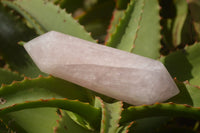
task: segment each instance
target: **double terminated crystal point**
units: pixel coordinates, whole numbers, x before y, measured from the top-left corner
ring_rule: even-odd
[[[44,72],[77,84],[97,92],[128,103],[135,105],[148,104],[152,104],[156,102],[162,102],[179,93],[179,91],[176,85],[166,69],[163,64],[157,61],[144,57],[123,51],[90,42],[74,37],[53,31],[47,33],[32,40],[25,44],[25,48],[39,68]]]

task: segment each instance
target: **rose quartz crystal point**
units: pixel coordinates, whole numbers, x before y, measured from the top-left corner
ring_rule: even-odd
[[[166,69],[163,64],[158,61],[123,51],[94,43],[74,37],[64,34],[53,31],[51,31],[32,40],[25,44],[24,47],[41,71],[74,83],[97,92],[128,103],[135,105],[148,104],[152,104],[156,102],[162,102],[174,96],[180,92],[170,75]]]

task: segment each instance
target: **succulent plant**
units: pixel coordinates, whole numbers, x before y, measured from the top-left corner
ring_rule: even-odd
[[[200,13],[199,15],[200,4],[199,0],[117,0],[35,0],[0,0],[0,7],[0,95],[0,133],[12,132],[21,133],[62,133],[66,132],[71,133],[126,133],[171,132],[199,132],[200,108],[200,20]],[[174,79],[180,91],[178,95],[162,103],[157,103],[150,105],[142,105],[134,106],[97,93],[72,83],[41,72],[34,63],[25,50],[23,46],[18,45],[28,41],[51,30],[53,30],[89,41],[101,44],[154,59],[162,62]]]

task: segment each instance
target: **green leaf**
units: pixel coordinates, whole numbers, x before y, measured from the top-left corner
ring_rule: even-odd
[[[109,39],[114,32],[115,32],[116,28],[116,27],[119,23],[124,14],[124,10],[119,10],[115,9],[113,12],[112,18],[109,26],[107,31],[107,35],[105,41],[105,45]]]
[[[72,99],[79,99],[83,101],[89,101],[91,100],[88,95],[89,93],[85,89],[81,87],[63,80],[51,77],[40,77],[36,79],[25,79],[24,81],[16,82],[10,85],[3,86],[0,90],[0,94],[1,98],[5,100],[7,102],[4,104],[0,105],[1,108],[8,106],[10,106],[17,103],[22,103],[26,101],[38,100],[38,99],[59,98],[66,97]],[[20,117],[24,114],[26,114],[26,118],[31,120],[33,119],[36,121],[32,122],[26,122],[30,124],[40,126],[37,122],[38,120],[42,119],[44,123],[48,123],[48,119],[42,118],[41,117],[43,116],[39,114],[41,114],[46,113],[50,115],[45,117],[52,117],[56,122],[57,118],[56,116],[54,117],[55,114],[54,109],[34,109],[34,111],[32,110],[28,110],[20,111],[19,113],[15,113],[12,115],[7,116],[7,118],[13,119],[17,119],[16,123],[26,130],[31,130],[25,127],[28,127],[32,125],[25,124],[23,123],[24,117]],[[44,127],[40,130],[43,131],[45,127]]]
[[[3,121],[4,120],[0,120],[0,132],[3,133],[9,133],[13,131],[9,128],[8,127]]]
[[[84,25],[87,31],[91,32],[93,37],[100,40],[101,41],[103,41],[107,30],[108,24],[109,26],[109,21],[112,15],[112,12],[114,8],[114,4],[115,4],[113,0],[108,0],[104,2],[100,2],[99,0],[99,4],[94,5],[94,6],[87,11],[86,10],[85,14],[78,18],[80,23],[80,24]]]
[[[187,0],[188,4],[189,4],[189,8],[193,21],[194,27],[196,31],[197,35],[196,40],[200,41],[200,13],[199,15],[200,9],[200,1],[198,0]]]
[[[78,114],[84,118],[93,125],[94,125],[94,122],[97,122],[97,117],[98,119],[101,115],[101,112],[99,108],[96,108],[91,105],[87,103],[83,103],[76,100],[61,99],[57,99],[53,98],[54,99],[49,99],[43,100],[43,99],[36,101],[27,101],[23,103],[14,104],[10,106],[7,104],[3,104],[7,106],[5,107],[1,107],[0,112],[0,116],[2,116],[8,113],[25,109],[34,108],[49,107],[53,107],[60,108],[66,110],[71,111]]]
[[[4,123],[8,131],[4,133],[10,133],[10,131],[22,133],[27,133],[24,129],[19,126],[15,121],[8,118],[9,117],[4,116],[3,119],[1,117],[0,120],[3,124]]]
[[[161,11],[161,16],[163,19],[161,20],[161,24],[163,28],[162,31],[163,37],[162,41],[164,45],[167,49],[172,50],[179,45],[182,45],[189,44],[193,43],[193,28],[191,24],[191,19],[189,14],[188,13],[188,5],[186,1],[187,0],[172,0],[168,1],[164,0],[160,0],[160,4],[162,8]]]
[[[26,19],[36,30],[39,34],[43,34],[45,32],[53,30],[56,31],[71,35],[76,37],[90,41],[95,42],[91,37],[84,29],[84,28],[77,23],[73,18],[62,9],[58,6],[54,5],[52,2],[44,0],[18,0],[12,1],[6,0],[2,0],[3,3],[16,10],[23,15]]]
[[[101,126],[100,132],[110,133],[114,133],[118,130],[119,126],[119,124],[118,123],[121,117],[122,105],[123,105],[121,101],[109,104],[110,103],[106,103],[102,101],[99,97],[96,97],[95,101],[95,105],[96,107],[100,107],[102,109],[102,113]]]
[[[180,104],[185,104],[190,105],[194,107],[200,107],[200,89],[199,89],[200,87],[191,85],[192,84],[186,83],[182,83],[178,81],[176,81],[178,88],[179,86],[180,93],[174,97],[168,100],[170,102],[172,102]]]
[[[188,13],[187,12],[187,16],[186,18],[182,29],[181,38],[181,45],[178,47],[182,47],[188,44],[192,44],[197,40],[195,39],[197,35],[196,35],[195,31],[194,26],[193,26],[191,21],[192,19],[191,15]]]
[[[160,56],[159,52],[160,46],[160,28],[159,21],[160,23],[159,10],[159,4],[157,0],[133,0],[128,7],[124,17],[123,18],[119,24],[115,32],[108,41],[106,45],[113,47],[130,52],[131,52],[144,56],[156,59]]]
[[[166,126],[162,128],[157,130],[158,131],[154,133],[198,133],[198,131],[193,131],[195,130],[191,127],[187,127],[183,125],[184,126],[174,125],[166,125]]]
[[[162,117],[149,117],[141,119],[139,119],[135,121],[135,125],[133,129],[131,129],[135,132],[133,133],[154,133],[156,130],[157,129],[161,127],[162,125],[166,124],[166,123],[170,118],[171,117],[166,117],[160,116]]]
[[[191,106],[187,105],[178,104],[172,103],[156,103],[158,104],[149,105],[133,106],[129,107],[122,112],[122,117],[120,121],[120,123],[124,123],[132,121],[138,119],[147,118],[145,117],[162,116],[166,116],[181,117],[194,118],[192,119],[200,120],[200,110],[199,108],[195,108]]]
[[[77,114],[69,111],[66,111],[66,112],[75,123],[84,128],[91,131],[94,131],[94,128],[90,125],[91,124],[87,122],[84,118]]]
[[[11,72],[11,71],[6,69],[0,68],[0,85],[3,84],[9,84],[14,81],[17,80],[18,80],[18,81],[23,79],[23,76],[22,76],[15,72]]]
[[[6,104],[1,105],[0,107],[2,108],[5,106],[9,106],[14,104],[32,100],[44,99],[53,98],[61,98],[78,99],[82,101],[90,102],[91,98],[89,95],[89,92],[85,89],[79,86],[69,82],[56,78],[50,76],[48,77],[41,77],[34,79],[26,79],[22,81],[16,82],[12,84],[8,85],[6,85],[0,88],[0,96],[6,100]]]
[[[23,47],[21,47],[16,43],[22,40],[27,41],[35,37],[36,35],[33,30],[30,30],[23,22],[23,20],[16,16],[12,13],[8,12],[10,11],[1,5],[3,4],[0,4],[0,39],[1,43],[0,48],[0,52],[4,59],[9,65],[9,67],[13,70],[18,72],[21,74],[25,74],[25,76],[33,77],[37,77],[40,74],[44,74],[40,72],[40,71],[33,62],[28,55]]]
[[[120,43],[121,39],[122,39],[126,32],[126,30],[130,30],[132,34],[129,38],[131,39],[135,37],[132,35],[135,35],[137,28],[139,24],[140,17],[142,13],[143,4],[144,0],[137,1],[133,0],[132,0],[126,11],[124,16],[117,27],[116,30],[110,38],[106,44],[106,45],[120,49],[127,51],[130,51],[130,48],[120,48],[122,47]],[[132,26],[131,28],[127,28],[127,27],[131,21],[133,24],[130,24]],[[135,20],[134,24],[132,21],[134,20],[130,18],[134,18]],[[129,47],[126,45],[124,45],[124,47]],[[127,37],[128,39],[128,36]]]
[[[172,76],[172,77],[176,77],[179,81],[183,81],[187,80],[193,85],[200,85],[200,70],[199,72],[200,64],[200,55],[199,57],[200,49],[200,43],[195,43],[195,44],[191,46],[187,46],[185,49],[176,51],[177,52],[172,53],[165,57],[162,57],[161,60],[164,64],[169,72]]]
[[[133,122],[131,122],[124,125],[125,126],[120,126],[117,131],[117,133],[129,133],[130,132],[130,128],[134,128],[133,127],[135,123]]]
[[[116,8],[119,10],[126,9],[128,4],[130,1],[131,0],[116,0]]]
[[[78,9],[83,7],[84,3],[84,1],[82,0],[74,0],[76,1],[72,0],[56,0],[59,1],[55,3],[58,4],[59,4],[61,8],[65,8],[67,12],[72,13]]]
[[[182,33],[184,24],[187,16],[188,10],[188,6],[186,1],[184,0],[174,0],[174,4],[176,8],[176,17],[173,21],[172,36],[173,40],[172,41],[174,42],[172,42],[174,46],[177,46],[181,44],[182,40]]]
[[[93,131],[90,131],[82,127],[73,121],[65,111],[60,112],[62,113],[60,116],[61,118],[58,122],[59,125],[56,127],[55,127],[54,131],[55,129],[55,133],[93,133]]]
[[[8,119],[10,124],[13,125],[13,124],[17,124],[18,126],[26,131],[26,133],[54,133],[53,128],[54,127],[57,125],[56,120],[60,119],[59,118],[59,117],[56,113],[57,108],[37,108],[35,109],[28,109],[17,111],[1,116],[4,119]],[[15,127],[14,129],[16,129]],[[18,131],[17,129],[16,131]],[[20,131],[19,133],[21,133]]]

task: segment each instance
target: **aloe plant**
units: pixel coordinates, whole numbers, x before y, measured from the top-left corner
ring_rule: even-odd
[[[0,91],[0,132],[5,133],[10,132],[29,133],[62,133],[66,132],[71,133],[118,133],[137,132],[141,133],[156,132],[199,132],[200,108],[200,44],[199,40],[200,34],[199,24],[200,13],[199,15],[200,4],[199,0],[117,0],[89,0],[85,1],[79,0],[1,0],[0,5]],[[53,30],[94,42],[98,42],[105,45],[161,61],[166,67],[175,81],[180,90],[180,94],[162,103],[156,103],[152,105],[145,105],[135,106],[127,104],[94,92],[72,83],[54,77],[41,72],[36,66],[23,47],[19,45],[51,30]]]

